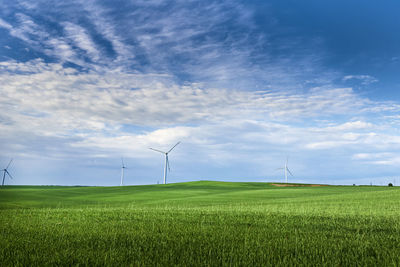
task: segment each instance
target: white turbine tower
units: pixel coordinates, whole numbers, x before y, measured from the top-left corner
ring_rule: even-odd
[[[170,169],[168,157],[168,154],[181,142],[177,142],[171,149],[166,152],[159,150],[151,148],[148,149],[150,149],[157,152],[161,153],[165,155],[164,174],[164,182],[162,183],[166,184],[167,174],[167,167],[169,171]]]
[[[9,163],[5,169],[1,170],[3,173],[2,186],[4,186],[4,184],[6,176],[7,174],[12,180],[13,178],[9,172],[8,173],[8,169],[13,160],[12,158]]]
[[[123,186],[124,173],[124,169],[125,169],[127,168],[124,163],[123,158],[121,158],[122,165],[121,166],[121,177],[120,186]]]
[[[288,167],[288,156],[286,159],[286,162],[283,168],[279,168],[276,170],[284,170],[285,180],[286,183],[288,183],[288,172],[292,177],[293,175],[290,171]]]

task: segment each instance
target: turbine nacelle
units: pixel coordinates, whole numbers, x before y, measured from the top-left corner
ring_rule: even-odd
[[[126,170],[127,168],[124,163],[123,158],[121,158],[121,177],[120,186],[123,186],[124,172],[125,168]]]
[[[179,141],[170,149],[167,152],[152,148],[148,148],[151,150],[161,153],[165,155],[165,159],[164,172],[164,184],[166,184],[167,174],[167,170],[170,171],[170,166],[169,162],[168,155],[179,143],[180,145],[180,141]]]
[[[121,168],[127,169],[125,168],[127,168],[124,163],[123,158],[121,158],[121,164],[122,162]]]

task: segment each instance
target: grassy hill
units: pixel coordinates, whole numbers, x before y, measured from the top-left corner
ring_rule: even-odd
[[[266,183],[239,183],[201,181],[195,182],[158,185],[111,187],[12,186],[0,189],[0,266],[35,265],[110,265],[114,266],[139,265],[158,265],[162,266],[179,265],[244,265],[248,266],[291,265],[400,265],[398,253],[400,246],[400,192],[398,188],[380,187],[327,186],[315,187],[300,185],[282,187]]]

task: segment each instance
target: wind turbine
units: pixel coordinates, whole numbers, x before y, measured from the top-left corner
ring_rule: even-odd
[[[120,186],[123,186],[124,173],[124,169],[125,169],[127,168],[124,163],[123,158],[121,158],[122,165],[121,166],[121,177]]]
[[[12,158],[6,168],[2,170],[3,174],[2,185],[3,187],[4,185],[6,174],[12,179],[13,179],[13,178],[9,172],[8,173],[8,169],[13,160]]]
[[[165,155],[164,174],[164,182],[162,183],[166,184],[167,174],[167,167],[169,171],[170,169],[168,157],[168,154],[181,142],[177,142],[171,149],[166,152],[159,150],[151,148],[148,149],[150,149],[157,152],[161,153]]]
[[[288,158],[287,156],[285,166],[283,168],[279,168],[276,170],[282,170],[282,169],[284,170],[285,178],[285,182],[288,183],[288,172],[292,177],[293,175],[290,171],[288,167]]]

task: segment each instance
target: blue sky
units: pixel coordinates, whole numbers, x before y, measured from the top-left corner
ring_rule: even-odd
[[[287,156],[293,175],[289,181],[312,183],[383,185],[398,180],[400,157],[400,74],[400,23],[398,13],[400,5],[397,1],[374,2],[370,1],[176,1],[152,0],[148,1],[0,1],[0,124],[0,165],[6,165],[10,158],[15,158],[10,170],[14,177],[8,184],[119,185],[120,160],[123,156],[128,168],[125,173],[125,184],[150,184],[162,181],[163,156],[147,148],[166,150],[179,141],[183,142],[170,154],[171,172],[168,181],[175,182],[205,179],[231,181],[284,181],[283,172],[275,170],[283,166]]]

